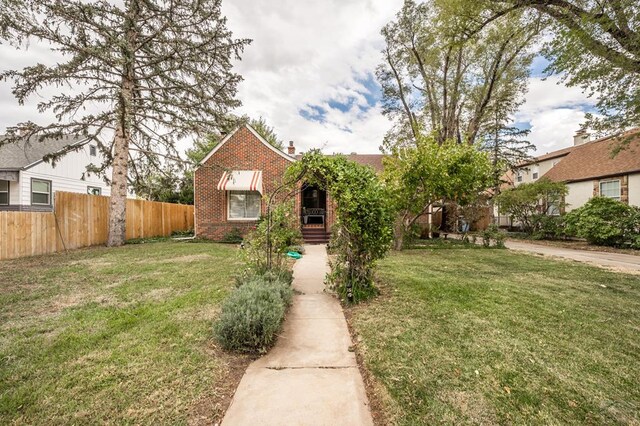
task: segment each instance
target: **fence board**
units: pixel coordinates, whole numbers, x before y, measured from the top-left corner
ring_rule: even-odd
[[[108,213],[109,197],[63,192],[56,192],[55,199],[54,212],[0,212],[0,260],[50,253],[70,249],[102,244],[106,243],[108,232]],[[183,205],[128,199],[126,219],[126,239],[170,236],[174,231],[185,231],[194,228],[194,207],[190,205]]]

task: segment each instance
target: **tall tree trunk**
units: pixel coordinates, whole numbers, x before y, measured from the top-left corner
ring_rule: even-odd
[[[109,229],[107,243],[108,247],[119,246],[125,244],[126,230],[126,206],[129,146],[131,135],[131,114],[134,86],[134,67],[135,57],[134,48],[137,36],[135,24],[139,10],[139,6],[136,0],[132,0],[130,4],[125,22],[125,29],[127,36],[127,45],[122,49],[122,53],[124,62],[117,118],[117,124],[114,139],[114,150],[113,157],[111,191],[109,209]]]
[[[402,218],[397,218],[394,228],[394,232],[395,236],[394,241],[394,249],[399,251],[403,249],[405,232],[405,228]]]
[[[114,155],[112,168],[111,191],[109,210],[109,229],[107,246],[111,247],[124,245],[126,232],[126,208],[127,186],[128,160],[129,134],[125,123],[120,123],[117,128],[114,140]]]

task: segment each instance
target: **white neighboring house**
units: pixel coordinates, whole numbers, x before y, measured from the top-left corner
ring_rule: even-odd
[[[102,163],[103,159],[95,143],[86,138],[68,136],[58,140],[51,139],[40,142],[36,140],[26,140],[13,144],[0,145],[0,211],[52,211],[55,191],[61,191],[110,196],[110,188],[101,177],[87,173],[87,166],[91,164],[98,166]],[[72,151],[57,160],[55,166],[42,160],[44,156],[62,151],[69,146],[80,147],[79,151]]]
[[[542,178],[567,184],[568,193],[565,199],[567,212],[583,205],[594,196],[610,197],[630,205],[640,206],[640,129],[632,129],[623,136],[631,139],[627,148],[612,156],[613,149],[620,143],[615,136],[602,138],[592,141],[587,133],[579,131],[574,137],[574,145],[543,155],[522,164],[513,174],[509,173],[503,178],[511,182],[509,186],[517,186],[523,183],[530,183]],[[499,226],[512,226],[510,218],[499,214],[497,218]],[[561,214],[556,208],[555,214]]]

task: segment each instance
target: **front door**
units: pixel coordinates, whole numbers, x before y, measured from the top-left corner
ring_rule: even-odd
[[[305,185],[302,191],[302,211],[301,213],[303,224],[325,224],[326,216],[326,192],[316,187]]]

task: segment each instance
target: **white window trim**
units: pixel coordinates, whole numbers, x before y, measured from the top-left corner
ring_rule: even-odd
[[[87,185],[87,194],[90,195],[102,195],[102,188],[98,186],[93,186],[89,185],[88,187]],[[97,189],[99,190],[99,194],[94,194],[89,191],[92,189]]]
[[[30,197],[31,205],[44,206],[52,206],[52,181],[50,180],[34,178],[31,178]],[[41,194],[45,194],[45,192],[38,192],[33,190],[33,185],[35,181],[40,182],[46,182],[49,186],[48,196],[48,203],[37,203],[33,201],[33,193]]]
[[[7,196],[7,203],[0,203],[0,205],[10,205],[10,181],[4,181],[7,182],[7,191],[0,190],[0,193],[5,193],[6,191]]]
[[[258,216],[254,218],[232,218],[230,215],[230,196],[231,192],[245,192],[243,193],[252,192],[260,192],[256,191],[235,191],[228,190],[230,191],[226,191],[227,216],[227,221],[240,222],[254,222],[259,220],[262,212],[262,201],[260,202],[260,206]]]
[[[599,195],[602,196],[620,201],[621,201],[622,190],[621,181],[620,179],[606,179],[608,180],[603,180],[599,181]],[[618,195],[619,196],[615,197],[606,196],[602,194],[602,184],[605,183],[609,183],[611,182],[618,182]]]

